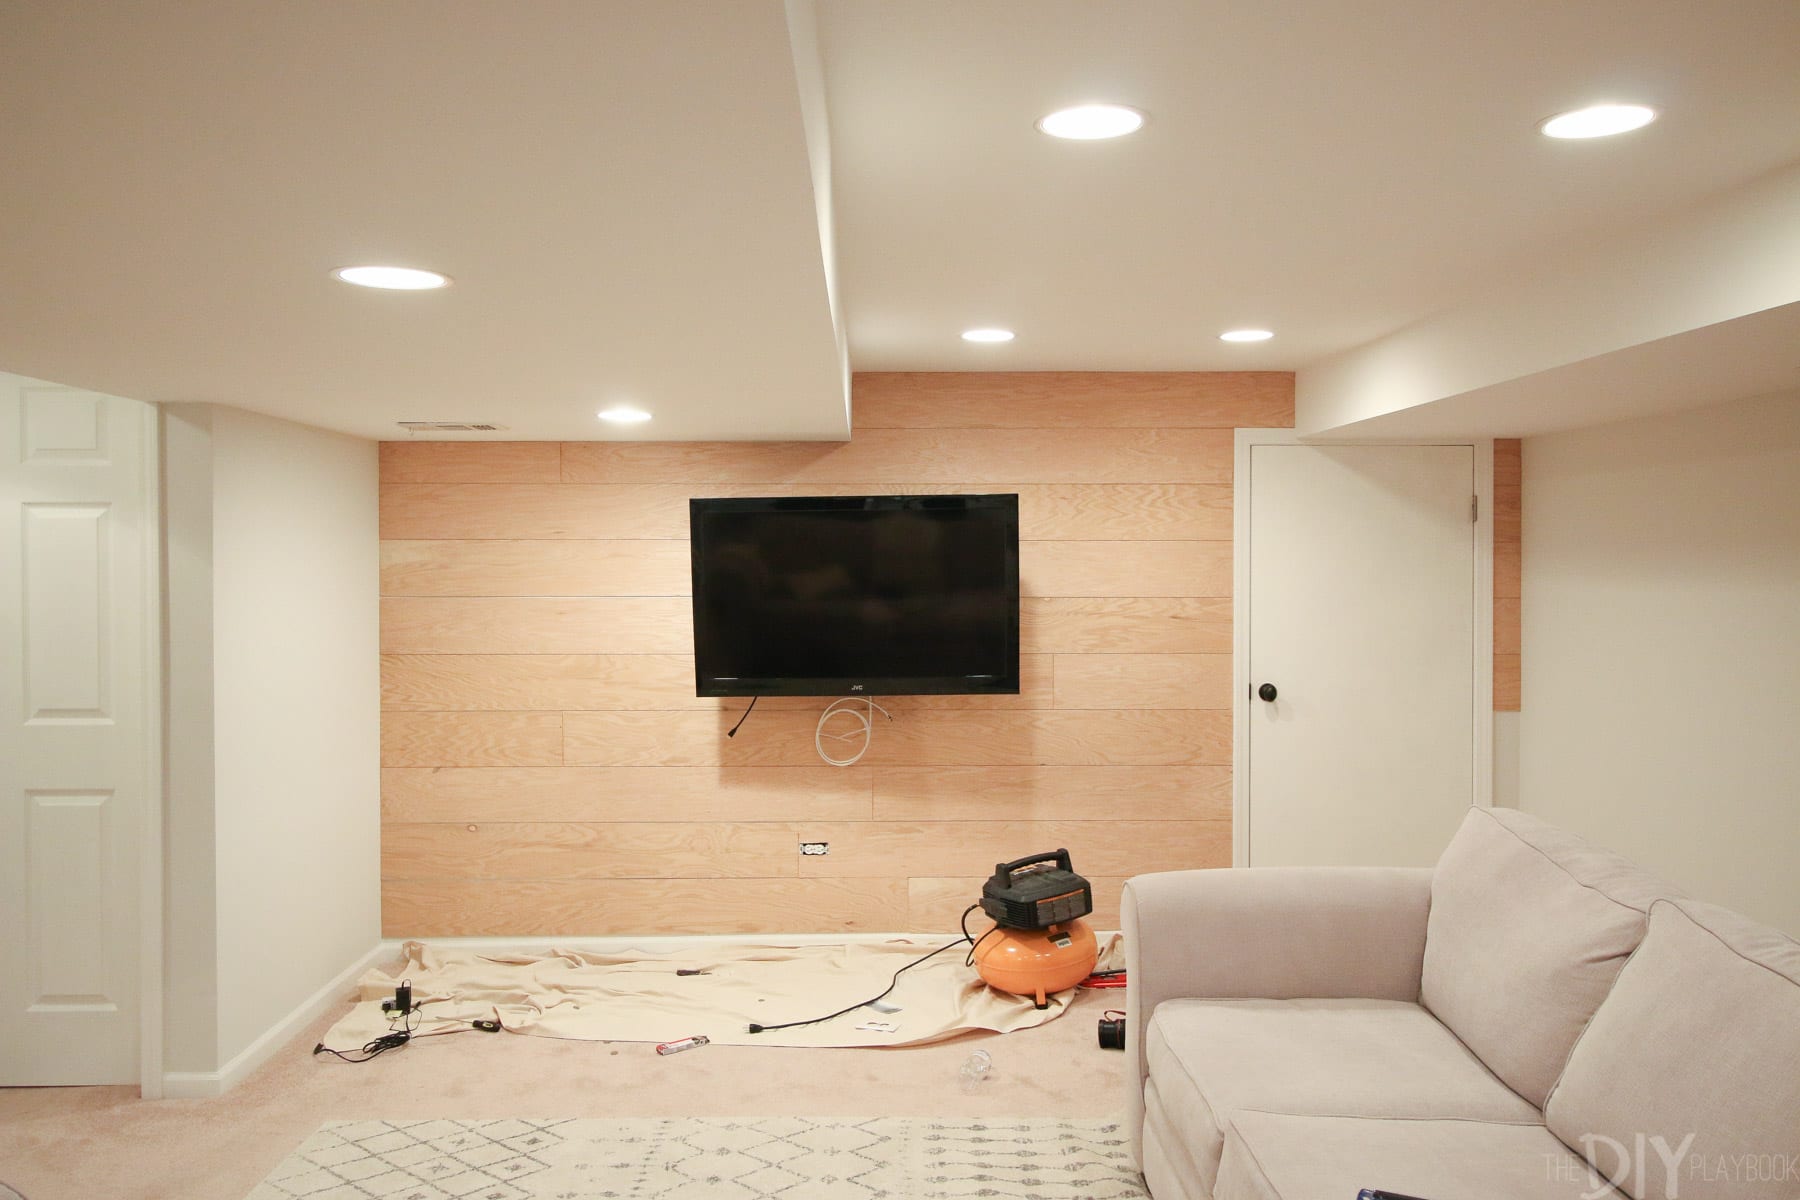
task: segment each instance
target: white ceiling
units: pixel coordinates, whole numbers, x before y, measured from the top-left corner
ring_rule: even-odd
[[[417,417],[500,421],[518,438],[605,437],[594,412],[621,400],[654,410],[660,437],[844,437],[847,429],[788,29],[781,4],[718,0],[624,3],[467,0],[187,0],[95,5],[20,1],[0,10],[4,255],[0,278],[0,369],[144,399],[223,402],[370,437],[402,437],[394,422]],[[373,293],[331,280],[331,268],[363,262],[426,266],[452,275],[454,287],[430,294]]]
[[[229,403],[363,436],[392,437],[403,418],[489,420],[522,438],[830,438],[847,436],[839,334],[854,369],[1288,369],[1328,359],[1800,160],[1800,4],[1790,0],[1481,0],[1108,0],[821,0],[815,14],[803,1],[395,0],[351,5],[207,0],[93,7],[0,0],[0,147],[9,183],[0,193],[0,369],[145,399]],[[1533,132],[1543,116],[1604,97],[1643,100],[1665,110],[1651,128],[1602,143],[1554,143]],[[1095,98],[1131,103],[1150,113],[1142,133],[1115,143],[1059,144],[1031,128],[1049,108]],[[329,279],[330,268],[366,260],[429,266],[456,277],[451,290],[418,296],[362,292]],[[595,409],[622,399],[653,410],[657,420],[624,435],[593,420]],[[975,323],[1016,328],[1015,343],[972,347],[955,335]],[[1215,334],[1241,324],[1275,328],[1274,342],[1227,346]],[[836,242],[837,330],[821,239]],[[821,100],[830,142],[807,142]]]

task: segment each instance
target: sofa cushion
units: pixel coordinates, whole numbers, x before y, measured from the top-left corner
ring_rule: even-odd
[[[1186,1130],[1176,1129],[1156,1091],[1154,1081],[1146,1081],[1144,1119],[1140,1149],[1140,1163],[1145,1182],[1154,1200],[1208,1200],[1209,1194],[1198,1189],[1213,1179],[1217,1171],[1209,1170],[1203,1178],[1195,1162],[1192,1139]]]
[[[1472,808],[1434,872],[1420,998],[1496,1075],[1540,1108],[1576,1040],[1645,933],[1649,905],[1675,890],[1622,858],[1518,811]]]
[[[1180,1000],[1159,1004],[1146,1031],[1146,1055],[1156,1106],[1169,1126],[1183,1135],[1185,1143],[1165,1149],[1173,1161],[1186,1154],[1205,1194],[1212,1190],[1227,1129],[1237,1109],[1374,1117],[1442,1117],[1542,1125],[1539,1112],[1497,1080],[1448,1030],[1417,1004],[1382,1000]]]
[[[1363,1187],[1436,1200],[1595,1200],[1619,1195],[1541,1126],[1490,1124],[1475,1121],[1368,1119],[1245,1112],[1237,1115],[1224,1155],[1213,1200],[1351,1200]]]
[[[1685,1200],[1751,1196],[1800,1196],[1800,943],[1727,910],[1691,901],[1656,903],[1648,933],[1578,1043],[1545,1108],[1548,1126],[1568,1145],[1583,1152],[1624,1191],[1640,1200],[1678,1196]]]

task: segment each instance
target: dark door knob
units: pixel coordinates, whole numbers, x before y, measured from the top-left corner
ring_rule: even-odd
[[[1278,694],[1277,689],[1272,683],[1264,683],[1259,688],[1257,693],[1260,699],[1266,702],[1272,702],[1276,699]]]

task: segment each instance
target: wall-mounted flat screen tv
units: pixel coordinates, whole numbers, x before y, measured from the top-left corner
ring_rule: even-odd
[[[701,696],[973,694],[1019,692],[1019,596],[1017,495],[957,495],[692,499],[690,503],[696,689]]]

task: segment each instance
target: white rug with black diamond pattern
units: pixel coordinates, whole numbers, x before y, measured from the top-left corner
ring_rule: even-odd
[[[758,1200],[946,1200],[969,1197],[1015,1200],[1143,1200],[1147,1195],[1129,1158],[1126,1134],[1118,1123],[1045,1119],[989,1120],[882,1118],[859,1120],[773,1117],[767,1118],[362,1121],[329,1123],[304,1142],[251,1193],[248,1200]]]

